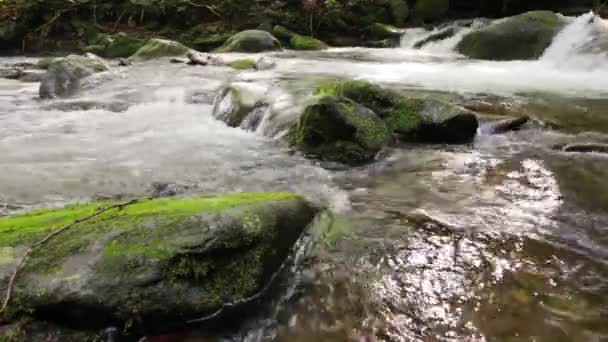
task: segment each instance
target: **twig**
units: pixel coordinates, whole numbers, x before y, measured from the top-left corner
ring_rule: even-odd
[[[120,22],[125,14],[126,14],[127,8],[125,8],[118,18],[115,24],[114,25],[112,32],[116,32],[117,27]]]
[[[11,298],[14,285],[18,273],[25,263],[30,254],[38,247],[46,243],[52,238],[65,231],[77,224],[93,218],[113,209],[118,209],[120,210],[126,206],[134,204],[138,202],[138,198],[124,203],[116,204],[99,210],[85,217],[80,218],[73,222],[50,233],[45,237],[31,246],[25,253],[13,273],[8,284],[4,301],[2,306],[0,309],[0,314],[3,314],[7,308]]]

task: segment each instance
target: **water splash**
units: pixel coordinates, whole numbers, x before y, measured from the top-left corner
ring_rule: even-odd
[[[603,19],[591,12],[577,17],[555,37],[553,42],[540,59],[542,61],[548,62],[562,68],[594,70],[593,69],[608,69],[608,21]]]

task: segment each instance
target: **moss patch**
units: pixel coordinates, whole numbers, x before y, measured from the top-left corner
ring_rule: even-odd
[[[172,57],[184,55],[191,50],[182,44],[177,42],[168,40],[154,38],[149,40],[138,50],[128,59],[135,60],[147,60],[156,58],[167,57]]]
[[[296,195],[289,193],[240,193],[214,197],[201,197],[178,199],[164,199],[146,200],[127,207],[122,210],[113,210],[98,216],[94,221],[121,216],[123,220],[126,216],[137,217],[165,214],[176,214],[191,215],[200,211],[213,212],[243,205],[248,205],[270,201],[294,199]],[[15,246],[46,235],[49,231],[71,223],[80,218],[90,215],[101,208],[117,204],[119,202],[98,202],[90,204],[81,204],[69,205],[61,209],[44,209],[25,214],[0,218],[0,246]],[[78,225],[85,225],[85,222]]]
[[[371,109],[385,121],[389,130],[393,131],[398,130],[410,130],[416,128],[420,123],[418,112],[420,111],[421,104],[418,100],[407,98],[393,91],[385,89],[375,84],[365,81],[332,81],[322,83],[315,88],[313,94],[317,96],[340,96],[348,98],[365,106]]]
[[[235,61],[229,64],[229,66],[235,69],[243,70],[246,69],[255,69],[256,67],[256,61],[253,59],[243,59]]]
[[[317,39],[311,37],[299,35],[295,34],[290,40],[290,45],[292,49],[297,50],[323,50],[329,47],[323,42]]]

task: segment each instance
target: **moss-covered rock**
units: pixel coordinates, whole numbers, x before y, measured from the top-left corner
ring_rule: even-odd
[[[191,49],[180,43],[174,41],[155,38],[149,39],[149,40],[128,59],[133,60],[148,60],[157,58],[183,56],[187,54]]]
[[[403,140],[417,142],[450,143],[461,143],[471,141],[475,136],[479,123],[474,113],[457,105],[431,98],[414,98],[408,97],[366,81],[335,81],[322,83],[315,89],[314,94],[318,96],[339,96],[348,98],[369,108],[384,120],[389,130],[400,134]]]
[[[9,316],[17,318],[23,314],[39,319],[70,323],[76,327],[102,328],[108,324],[132,324],[137,332],[152,333],[161,327],[173,326],[223,308],[225,304],[236,303],[257,293],[266,286],[303,230],[313,219],[317,210],[298,196],[290,193],[242,193],[223,196],[145,200],[119,209],[112,210],[80,223],[52,238],[30,255],[16,282],[13,299],[9,307]],[[26,248],[53,230],[115,203],[102,202],[83,205],[72,205],[61,209],[41,210],[17,216],[0,218],[0,244],[2,248],[0,263],[0,288],[5,287],[12,271]]]
[[[322,159],[355,165],[370,161],[380,149],[386,145],[390,138],[390,133],[384,122],[371,110],[345,97],[326,96],[320,99],[317,103],[306,108],[296,126],[292,128],[289,137],[291,144],[308,154],[312,154]]]
[[[256,67],[256,60],[251,58],[246,58],[248,59],[241,59],[233,62],[229,64],[229,66],[235,69],[241,70],[250,69],[255,69]]]
[[[328,48],[327,44],[315,38],[298,34],[290,31],[282,26],[278,25],[273,28],[273,32],[274,36],[278,38],[284,44],[295,50],[322,50]]]
[[[397,39],[401,37],[402,33],[394,26],[386,24],[374,23],[366,28],[366,37],[371,40]]]
[[[290,41],[290,47],[295,50],[322,50],[328,48],[327,44],[319,40],[312,37],[299,35],[294,35]]]
[[[231,37],[219,48],[214,51],[219,52],[246,52],[253,53],[267,51],[280,50],[281,48],[280,42],[273,36],[267,32],[259,30],[246,30],[248,31],[243,31]]]
[[[476,30],[464,36],[457,46],[457,50],[461,53],[472,58],[494,60],[518,60],[535,59],[541,56],[557,34],[565,25],[565,21],[556,14],[549,11],[534,11],[496,21],[488,26]]]
[[[39,92],[41,98],[69,97],[77,92],[79,88],[81,80],[95,73],[110,70],[102,59],[95,57],[91,57],[75,55],[70,55],[64,58],[58,58],[48,61],[47,69],[47,73],[42,80],[40,85]]]
[[[131,56],[139,50],[144,45],[145,41],[131,36],[122,32],[110,35],[105,35],[97,40],[96,44],[85,47],[85,52],[91,52],[107,58],[125,58]]]
[[[450,0],[417,0],[414,9],[414,15],[417,20],[437,20],[443,18],[449,10],[450,4]]]

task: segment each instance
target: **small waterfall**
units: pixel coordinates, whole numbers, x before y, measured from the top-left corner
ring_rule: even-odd
[[[603,19],[591,12],[576,18],[557,35],[551,45],[545,52],[540,60],[551,62],[561,67],[577,69],[591,69],[600,67],[604,68],[608,67],[608,21]]]
[[[425,52],[440,53],[452,53],[455,47],[462,38],[462,37],[476,28],[484,25],[486,21],[480,19],[472,21],[457,21],[451,24],[435,28],[432,30],[427,30],[423,28],[419,28],[407,29],[401,39],[401,48],[420,50]]]

